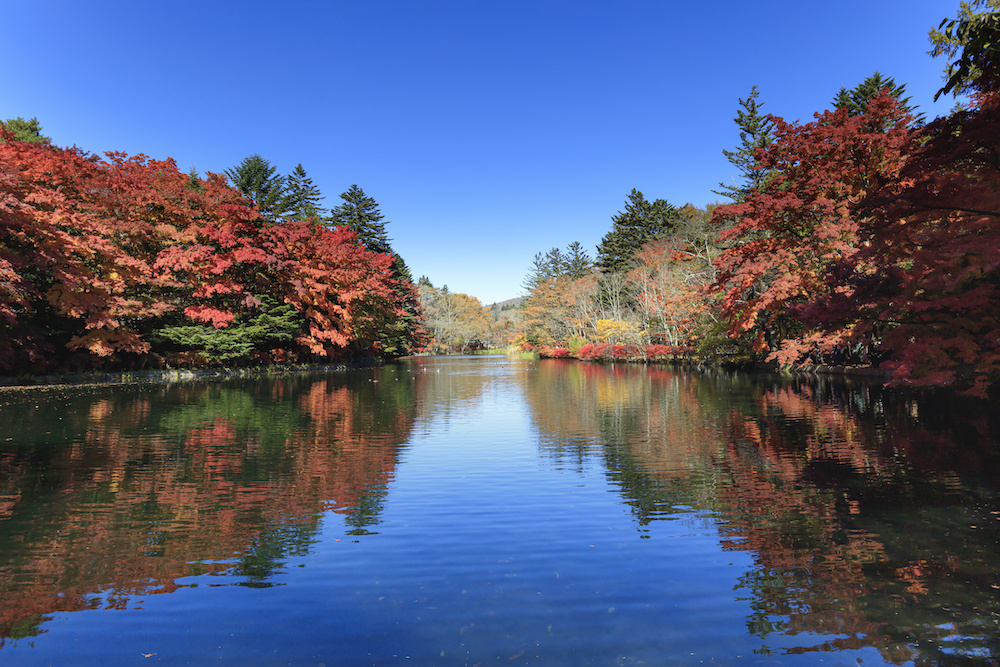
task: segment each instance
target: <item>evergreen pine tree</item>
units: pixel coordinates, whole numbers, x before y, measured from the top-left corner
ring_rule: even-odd
[[[204,186],[201,181],[199,173],[193,165],[188,173],[188,182],[186,183],[186,187],[191,190],[198,192],[204,192]]]
[[[368,250],[378,253],[392,253],[390,242],[385,229],[384,216],[381,214],[377,203],[355,184],[351,186],[349,190],[339,195],[344,202],[331,210],[328,221],[335,226],[345,226],[356,232],[359,240]]]
[[[244,159],[237,167],[225,171],[233,186],[243,194],[258,210],[267,222],[272,223],[281,219],[287,210],[286,192],[287,186],[285,177],[277,174],[277,169],[257,153]]]
[[[51,139],[41,134],[41,127],[39,122],[36,117],[26,121],[21,117],[4,120],[3,124],[6,130],[14,134],[15,140],[36,143],[50,143]]]
[[[301,162],[287,179],[286,204],[287,216],[291,219],[302,220],[315,216],[321,216],[321,210],[318,205],[320,200],[324,198],[319,189],[308,176]]]
[[[567,268],[566,272],[568,276],[574,279],[579,279],[591,274],[593,270],[593,261],[584,249],[580,242],[574,241],[567,247],[567,251],[565,255]]]
[[[371,252],[389,254],[393,259],[393,277],[398,281],[397,290],[403,302],[403,315],[385,324],[379,336],[379,344],[383,353],[389,356],[398,356],[409,354],[420,342],[421,318],[419,302],[412,298],[412,274],[400,256],[393,251],[385,229],[386,223],[377,203],[355,184],[347,191],[340,195],[343,203],[333,208],[327,220],[331,225],[350,228],[357,234],[359,242]]]
[[[535,254],[530,267],[522,283],[522,288],[526,294],[530,294],[538,285],[553,277],[548,260],[545,254],[540,252]]]
[[[555,277],[563,275],[567,272],[568,266],[566,259],[559,247],[554,247],[546,253],[545,258],[548,265],[550,276]]]
[[[673,228],[677,219],[677,209],[661,198],[649,203],[644,197],[642,193],[633,188],[626,203],[625,210],[613,217],[613,229],[604,236],[597,250],[597,264],[604,273],[616,272],[625,270],[631,265],[634,256],[646,243]]]
[[[911,98],[905,96],[905,84],[897,85],[892,77],[885,78],[880,72],[876,71],[851,90],[842,87],[832,101],[833,106],[838,109],[845,108],[852,117],[865,113],[869,100],[882,90],[886,89],[890,95],[896,98],[900,103],[903,111],[913,114],[916,107],[907,104]],[[921,122],[922,115],[914,118],[914,122]]]
[[[759,91],[754,84],[748,98],[739,100],[740,108],[734,121],[740,130],[740,143],[736,150],[726,150],[722,151],[729,162],[739,169],[741,182],[734,181],[732,185],[720,182],[721,189],[713,192],[738,202],[743,200],[749,192],[765,187],[770,177],[767,172],[757,169],[758,161],[754,154],[759,149],[766,148],[773,140],[773,124],[769,118],[761,113],[762,102],[758,102]]]

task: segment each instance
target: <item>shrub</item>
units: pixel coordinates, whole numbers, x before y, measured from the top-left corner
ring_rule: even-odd
[[[653,344],[646,347],[646,359],[650,361],[661,361],[668,360],[674,357],[676,353],[676,349],[670,345]]]
[[[612,349],[612,359],[616,361],[631,361],[640,360],[644,358],[638,347],[634,345],[614,345]]]

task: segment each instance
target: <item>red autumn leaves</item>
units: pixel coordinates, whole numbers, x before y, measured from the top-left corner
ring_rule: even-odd
[[[197,180],[177,170],[176,163],[114,153],[101,161],[72,149],[20,142],[7,133],[0,144],[0,369],[11,373],[103,367],[124,368],[169,365],[186,361],[208,366],[219,361],[194,349],[183,355],[161,335],[168,327],[203,326],[209,333],[231,331],[253,320],[260,329],[260,314],[279,308],[287,329],[289,321],[297,330],[279,352],[265,333],[255,334],[260,342],[247,360],[335,358],[377,347],[377,328],[402,317],[406,287],[393,275],[390,256],[369,252],[345,229],[329,228],[312,219],[268,226],[219,175]]]
[[[982,396],[1000,371],[1000,224],[1000,166],[995,153],[1000,140],[997,96],[982,96],[980,105],[913,130],[897,101],[883,91],[870,101],[866,113],[852,117],[842,110],[817,115],[815,121],[800,126],[775,119],[775,142],[759,154],[761,168],[772,170],[776,178],[766,187],[750,193],[744,202],[716,208],[714,221],[726,227],[721,238],[731,243],[716,263],[720,272],[715,286],[724,291],[723,313],[730,323],[730,335],[751,334],[756,349],[781,364],[840,356],[863,348],[881,357],[895,380],[916,384],[952,384]]]

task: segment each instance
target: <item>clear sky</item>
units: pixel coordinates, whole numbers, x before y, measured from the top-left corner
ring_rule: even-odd
[[[757,84],[765,112],[805,121],[828,106],[840,87],[852,88],[876,70],[902,84],[928,120],[948,112],[954,100],[932,102],[945,62],[928,57],[927,30],[957,13],[958,0],[735,1],[543,0],[192,1],[8,0],[3,3],[4,34],[0,41],[0,118],[37,117],[52,141],[100,154],[111,149],[176,160],[180,169],[221,172],[257,152],[287,174],[300,162],[323,192],[327,208],[340,203],[339,194],[356,183],[379,203],[395,248],[414,274],[489,303],[517,296],[534,254],[579,240],[592,254],[632,188],[678,205],[717,202],[713,189],[737,175],[721,153],[740,141],[733,121],[739,101]]]

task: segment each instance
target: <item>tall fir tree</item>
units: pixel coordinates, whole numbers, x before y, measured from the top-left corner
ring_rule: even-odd
[[[556,276],[552,272],[548,259],[544,253],[538,252],[533,258],[532,263],[522,282],[522,288],[525,294],[530,294],[538,285]]]
[[[364,193],[362,189],[355,184],[339,196],[344,202],[331,210],[328,220],[332,225],[347,227],[356,233],[360,242],[370,251],[380,253],[393,253],[385,228],[386,223],[375,200]]]
[[[597,266],[605,273],[616,272],[626,270],[632,264],[635,254],[648,242],[672,229],[677,222],[677,209],[662,198],[651,202],[647,201],[641,192],[633,188],[626,203],[625,210],[612,217],[613,225],[612,230],[605,235],[597,249]]]
[[[592,273],[594,266],[593,261],[588,254],[579,241],[574,241],[567,246],[567,250],[565,254],[565,258],[567,270],[566,271],[570,278],[577,279],[585,277]]]
[[[286,198],[287,178],[277,173],[276,167],[257,153],[246,158],[237,166],[224,172],[234,187],[240,191],[259,212],[268,223],[274,223],[283,218],[288,206]]]
[[[739,180],[734,179],[733,185],[720,182],[720,190],[713,191],[736,202],[743,201],[750,192],[760,190],[765,187],[770,178],[770,174],[764,170],[760,170],[756,152],[769,146],[773,140],[773,123],[768,116],[761,114],[761,108],[764,103],[758,101],[759,93],[756,85],[753,85],[749,97],[739,100],[740,107],[734,120],[740,131],[740,143],[735,150],[722,150],[727,160],[739,170]]]
[[[834,108],[847,110],[850,116],[856,116],[866,112],[869,101],[879,92],[883,90],[900,102],[900,112],[914,115],[913,123],[922,123],[924,116],[916,114],[914,106],[908,104],[910,97],[905,97],[905,84],[897,84],[892,77],[884,77],[880,72],[876,71],[851,90],[842,87],[831,101]],[[887,119],[886,123],[891,123],[891,119]]]
[[[324,198],[319,189],[307,174],[301,163],[296,166],[292,174],[287,177],[287,188],[285,198],[286,215],[290,218],[302,220],[312,217],[318,217],[322,216],[322,210],[319,206],[319,202]]]
[[[385,228],[386,222],[376,201],[355,184],[339,196],[344,202],[331,210],[327,222],[334,226],[349,228],[356,233],[359,242],[371,252],[388,254],[393,258],[392,268],[397,284],[396,289],[403,304],[404,313],[393,321],[386,323],[378,341],[384,354],[395,356],[407,355],[422,343],[422,318],[420,307],[412,281],[412,274],[401,257],[393,250]]]
[[[185,186],[189,189],[196,192],[204,192],[204,186],[201,180],[199,173],[193,165],[187,174],[188,180]]]

